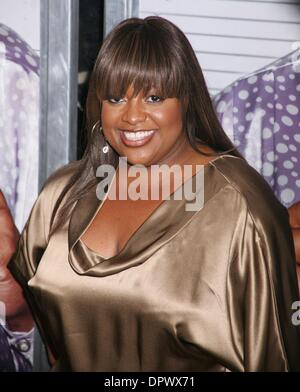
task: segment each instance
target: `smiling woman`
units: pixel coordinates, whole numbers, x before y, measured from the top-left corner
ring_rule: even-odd
[[[186,139],[182,126],[181,105],[180,100],[176,98],[168,98],[164,99],[155,94],[154,89],[144,96],[141,91],[135,98],[133,95],[135,89],[131,86],[126,92],[124,98],[116,100],[111,98],[103,101],[101,117],[104,134],[106,139],[119,156],[126,156],[131,164],[142,164],[148,166],[152,164],[160,164],[164,163],[169,164],[177,162],[179,158],[184,156],[189,148],[189,144]]]
[[[128,19],[116,26],[104,41],[96,61],[90,85],[86,110],[87,118],[88,146],[82,159],[59,170],[47,182],[36,203],[20,241],[18,251],[8,266],[26,291],[41,332],[53,355],[53,371],[278,371],[300,370],[300,341],[299,328],[293,324],[293,303],[299,299],[293,246],[287,211],[282,207],[260,175],[246,163],[227,138],[216,117],[198,61],[186,37],[175,25],[165,19],[154,17]],[[138,178],[130,176],[131,169],[142,168],[151,174],[155,168],[171,170],[174,166],[189,172],[187,178],[172,181],[167,197],[132,199],[128,191],[116,198],[109,197],[114,185],[133,184]],[[97,174],[111,167],[116,170],[103,199],[97,199]],[[201,196],[196,209],[186,208],[190,199],[181,189],[186,188],[195,189],[194,197]],[[149,190],[161,189],[163,181],[154,181],[151,175],[145,180]],[[125,171],[120,169],[120,158],[126,158]],[[199,175],[204,180],[201,187],[196,186]]]

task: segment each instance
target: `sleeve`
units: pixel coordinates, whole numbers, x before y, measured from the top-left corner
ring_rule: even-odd
[[[45,199],[46,197],[43,191],[42,191],[33,207],[28,220],[19,239],[17,249],[8,266],[9,269],[18,282],[23,286],[21,287],[27,286],[28,281],[34,276],[37,267],[47,245],[47,238],[49,230],[49,224],[45,216]]]
[[[53,186],[46,184],[44,188],[41,192],[32,209],[28,220],[23,230],[15,253],[8,265],[8,268],[14,277],[22,287],[25,298],[32,312],[35,321],[43,340],[43,342],[52,348],[53,346],[52,338],[42,326],[43,315],[45,311],[36,300],[29,287],[28,283],[35,274],[41,259],[47,246],[52,212]]]
[[[266,222],[255,220],[249,212],[247,216],[243,230],[239,234],[240,240],[236,247],[236,253],[228,269],[227,292],[227,300],[230,305],[229,310],[230,325],[233,327],[234,343],[242,348],[241,354],[244,371],[300,371],[300,333],[299,326],[293,324],[293,315],[295,311],[293,307],[298,299],[298,290],[294,249],[290,229],[285,211],[279,211],[279,219],[277,214]],[[270,215],[275,215],[273,211]]]
[[[34,275],[45,250],[47,246],[51,229],[52,216],[56,210],[56,203],[61,200],[65,187],[71,173],[73,173],[73,166],[70,164],[59,169],[49,177],[34,204],[26,224],[20,237],[17,249],[8,266],[10,271],[23,287],[26,287],[28,282]]]

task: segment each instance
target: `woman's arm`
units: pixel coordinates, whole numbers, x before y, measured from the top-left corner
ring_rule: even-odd
[[[299,326],[293,324],[294,305],[299,299],[295,266],[293,243],[289,229],[289,223],[283,211],[267,211],[268,217],[259,220],[249,212],[244,229],[238,231],[237,238],[238,246],[234,248],[235,252],[228,271],[228,299],[230,319],[230,324],[233,329],[233,336],[236,336],[234,346],[239,348],[243,363],[244,371],[300,371],[300,333]]]
[[[31,330],[34,324],[33,319],[27,304],[24,298],[22,289],[13,277],[7,267],[8,263],[15,251],[19,237],[18,231],[14,224],[12,217],[2,192],[0,190],[0,300],[4,303],[7,326],[11,331],[23,331],[23,332]]]
[[[69,165],[60,169],[49,177],[32,208],[30,215],[20,237],[16,250],[7,267],[17,281],[22,287],[27,302],[33,314],[35,322],[43,339],[44,344],[49,346],[56,359],[57,357],[53,341],[48,329],[44,327],[43,319],[44,315],[47,310],[43,306],[32,290],[29,283],[36,273],[45,251],[48,245],[51,228],[54,207],[59,197],[63,191],[73,169],[73,166]],[[51,355],[48,356],[52,363]]]

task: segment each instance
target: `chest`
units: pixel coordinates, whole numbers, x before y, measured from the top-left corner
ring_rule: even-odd
[[[112,200],[106,199],[90,225],[84,234],[81,238],[84,243],[91,249],[95,251],[105,258],[114,257],[125,246],[128,241],[153,212],[161,202],[161,200]]]

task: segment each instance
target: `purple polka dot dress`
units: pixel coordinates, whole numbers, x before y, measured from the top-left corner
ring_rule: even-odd
[[[0,24],[0,168],[0,187],[5,196],[19,231],[23,228],[38,192],[38,158],[39,136],[39,57],[19,35],[7,26]]]
[[[300,200],[300,56],[300,48],[288,55],[257,71],[238,80],[227,87],[213,98],[216,111],[226,133],[251,165],[262,174],[273,190],[277,197],[287,208],[296,202]]]
[[[0,188],[4,194],[14,217],[17,228],[22,229],[37,196],[38,188],[38,158],[39,114],[39,58],[26,42],[16,33],[5,25],[0,24],[0,169]],[[33,329],[28,332],[12,332],[7,329],[5,322],[5,305],[0,299],[0,305],[4,310],[0,325],[0,372],[28,372],[32,371],[33,349]]]

